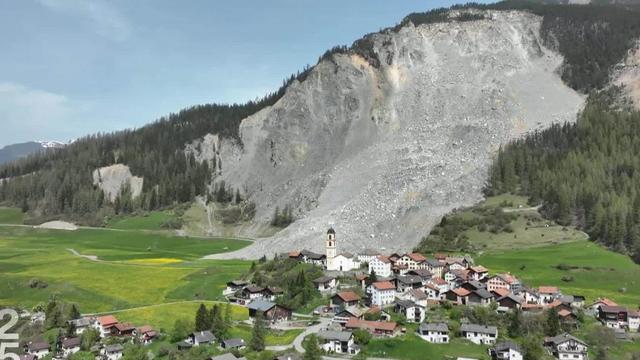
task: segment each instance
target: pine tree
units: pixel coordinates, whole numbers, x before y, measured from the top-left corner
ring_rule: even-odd
[[[195,330],[198,331],[203,331],[211,329],[211,323],[209,319],[209,314],[204,304],[200,304],[195,317]]]
[[[72,304],[69,310],[68,317],[69,320],[73,320],[78,319],[82,316],[81,315],[76,305],[77,304]]]
[[[265,339],[266,333],[265,326],[263,318],[263,314],[259,310],[254,318],[254,322],[252,330],[252,335],[251,339],[249,343],[249,347],[251,350],[259,352],[265,350]]]
[[[305,340],[303,346],[305,350],[303,357],[304,360],[318,360],[322,359],[322,352],[320,348],[319,348],[317,336],[314,334],[310,334]]]
[[[546,315],[546,319],[544,328],[546,336],[556,336],[560,333],[561,327],[559,317],[555,309],[553,308],[547,310]]]

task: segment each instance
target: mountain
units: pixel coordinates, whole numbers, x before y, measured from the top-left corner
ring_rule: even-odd
[[[242,204],[244,223],[232,229],[235,235],[259,237],[269,233],[275,211],[283,209],[293,224],[231,256],[257,257],[282,251],[305,248],[319,250],[323,245],[323,233],[329,225],[335,227],[341,240],[341,250],[351,251],[369,247],[404,250],[413,247],[445,213],[454,208],[473,204],[482,198],[488,168],[499,148],[512,140],[555,123],[572,122],[585,103],[586,94],[606,89],[640,36],[640,16],[633,9],[610,5],[553,5],[523,1],[508,1],[486,6],[474,4],[410,15],[396,26],[363,37],[350,47],[337,47],[326,52],[315,65],[288,79],[281,89],[258,101],[240,105],[200,105],[172,114],[142,128],[84,137],[56,152],[41,154],[0,167],[0,178],[8,179],[0,189],[0,202],[27,208],[33,219],[65,218],[96,225],[115,214],[158,209],[189,202]],[[229,226],[207,225],[209,234],[229,235]],[[210,207],[209,214],[221,212]]]
[[[12,161],[19,159],[43,150],[62,147],[66,144],[60,142],[54,141],[31,141],[29,142],[19,143],[6,146],[0,149],[0,165]]]

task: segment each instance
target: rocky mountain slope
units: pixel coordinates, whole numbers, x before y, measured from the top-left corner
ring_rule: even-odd
[[[55,148],[59,148],[65,146],[65,144],[60,142],[54,141],[29,141],[31,142],[20,143],[8,145],[0,149],[0,165],[11,161],[25,157],[29,155],[43,150]]]
[[[206,141],[216,150],[200,154],[200,158],[216,158],[221,171],[219,178],[237,188],[244,189],[257,206],[255,225],[241,235],[255,236],[273,215],[275,207],[294,206],[297,221],[272,237],[258,240],[250,247],[226,256],[253,257],[301,248],[323,249],[323,233],[329,225],[336,228],[342,251],[355,251],[367,247],[390,250],[412,248],[442,215],[454,208],[480,201],[490,159],[500,145],[529,131],[543,128],[554,122],[573,121],[585,98],[563,84],[557,72],[563,57],[543,46],[540,37],[541,18],[528,13],[512,11],[489,11],[483,20],[405,26],[397,31],[387,31],[369,36],[375,62],[353,54],[336,54],[318,64],[302,82],[294,82],[278,102],[243,120],[240,126],[240,142],[224,138]]]

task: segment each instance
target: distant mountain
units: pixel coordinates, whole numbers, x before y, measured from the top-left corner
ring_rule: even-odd
[[[54,148],[59,148],[65,146],[65,144],[61,142],[55,141],[31,141],[29,142],[19,143],[6,146],[0,149],[0,165],[17,159],[22,158],[39,151]]]

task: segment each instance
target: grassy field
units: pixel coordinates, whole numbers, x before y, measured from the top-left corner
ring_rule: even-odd
[[[492,273],[501,272],[511,272],[519,277],[529,286],[550,285],[558,286],[567,294],[580,294],[586,296],[589,301],[602,296],[611,298],[621,304],[636,307],[640,304],[640,265],[633,263],[627,256],[612,252],[594,243],[587,241],[578,241],[569,243],[533,248],[512,250],[497,252],[488,252],[475,258],[476,262],[490,269]],[[560,270],[557,265],[568,266],[570,270]],[[563,281],[562,277],[572,277],[572,281]],[[625,292],[619,291],[624,288]]]
[[[172,329],[176,320],[181,319],[193,320],[197,310],[201,303],[208,307],[206,308],[210,308],[215,304],[225,305],[218,302],[208,301],[192,301],[190,302],[172,303],[156,305],[147,307],[129,310],[113,314],[121,321],[130,322],[141,325],[146,324],[152,325],[155,329],[163,329],[168,331]],[[232,305],[232,318],[239,321],[248,319],[248,312],[247,308],[235,305]]]
[[[23,214],[21,210],[17,208],[12,208],[0,207],[0,224],[23,224]]]
[[[123,231],[82,229],[75,231],[47,230],[24,227],[0,227],[0,305],[30,307],[38,303],[47,301],[51,294],[58,294],[64,300],[77,303],[83,312],[101,312],[180,300],[217,299],[225,283],[249,268],[250,262],[234,261],[197,260],[204,255],[234,250],[246,246],[248,242],[235,240],[183,238],[137,231]],[[99,262],[73,255],[68,249],[73,249],[84,255],[98,256]],[[30,286],[34,279],[47,285],[43,288]]]
[[[172,211],[154,211],[144,215],[115,218],[108,223],[107,226],[109,228],[129,230],[161,230],[163,222],[175,216]]]
[[[265,342],[267,346],[282,345],[286,345],[291,344],[298,335],[304,331],[301,329],[295,329],[291,330],[268,330],[267,334],[265,338]],[[230,337],[235,338],[243,338],[246,342],[250,341],[252,328],[248,325],[239,325],[234,327],[230,331]]]
[[[408,334],[402,337],[391,339],[374,339],[366,346],[366,355],[373,357],[385,357],[410,360],[435,359],[454,359],[457,357],[469,357],[480,360],[489,359],[487,352],[487,347],[476,345],[463,339],[452,339],[449,344],[432,344],[421,339],[414,334]]]

